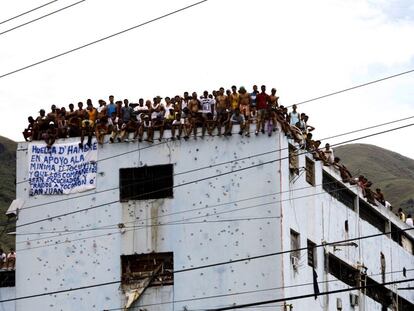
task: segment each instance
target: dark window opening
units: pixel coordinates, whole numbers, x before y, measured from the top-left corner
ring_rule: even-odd
[[[381,304],[383,308],[391,306],[393,301],[397,301],[395,293],[366,275],[362,274],[355,268],[349,265],[330,253],[327,257],[328,263],[328,269],[329,273],[346,284],[353,287],[362,286],[367,286],[363,290],[367,296]],[[410,310],[414,310],[414,305],[400,296],[398,296],[398,310],[408,311]]]
[[[290,253],[292,258],[297,258],[292,260],[298,261],[300,257],[300,249],[299,251],[300,245],[300,234],[295,231],[291,229],[290,231],[291,243],[291,253]],[[292,261],[293,265],[294,264],[296,263]]]
[[[307,245],[308,265],[315,269],[316,269],[317,265],[317,256],[316,250],[317,252],[316,245],[316,244],[309,240],[307,240]]]
[[[14,287],[15,285],[15,270],[8,270],[10,271],[5,270],[4,271],[0,271],[0,287]]]
[[[366,221],[376,228],[382,232],[385,232],[387,220],[379,215],[370,205],[363,200],[359,198],[359,212],[360,218]]]
[[[297,150],[293,145],[289,144],[289,168],[291,173],[294,174],[299,174],[298,154]]]
[[[148,287],[153,286],[172,285],[174,281],[173,268],[173,252],[167,252],[165,253],[158,253],[126,255],[121,256],[122,278],[121,277],[122,285],[125,286],[139,284],[145,280],[148,280]]]
[[[164,198],[173,198],[173,164],[168,164],[166,165],[147,166],[136,168],[124,168],[120,169],[120,201],[137,200],[157,199]]]
[[[391,223],[391,239],[393,240],[401,246],[407,251],[412,254],[414,254],[414,240],[408,235],[400,229],[394,224]]]
[[[349,208],[353,210],[355,210],[355,206],[354,204],[356,196],[352,191],[348,190],[346,186],[334,178],[324,171],[323,174],[323,178],[322,183],[323,189],[327,192],[333,197],[342,203]]]
[[[315,165],[313,161],[307,157],[305,157],[306,161],[306,181],[313,186],[315,186]]]
[[[345,225],[345,231],[348,232],[349,232],[349,225],[348,220],[345,220],[344,227]]]

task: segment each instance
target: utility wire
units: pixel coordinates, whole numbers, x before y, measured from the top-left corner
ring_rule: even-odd
[[[184,182],[180,184],[175,185],[154,191],[152,191],[135,196],[135,198],[143,197],[150,194],[159,192],[164,190],[168,190],[172,188],[176,188],[185,186],[202,181],[203,181],[239,172],[273,163],[285,159],[287,159],[291,156],[288,156],[277,159],[274,159],[269,161],[265,161],[258,164],[252,165],[245,167],[214,175],[198,179],[188,182]],[[119,202],[118,200],[99,205],[90,207],[66,213],[37,220],[19,225],[16,226],[16,228],[25,226],[53,219],[70,215],[89,210],[97,208],[97,207],[111,204]],[[348,140],[340,143],[333,144],[332,146],[336,146],[359,140],[378,135],[409,127],[414,125],[414,123],[406,125],[367,135]],[[311,153],[309,151],[305,151],[302,153],[298,153],[298,157],[300,155]],[[53,203],[56,204],[56,201],[52,202],[49,204]]]
[[[37,7],[29,10],[25,12],[19,14],[13,17],[7,19],[0,22],[0,25],[12,20],[16,19],[17,18],[22,16],[39,9],[51,4],[60,0],[54,0]]]
[[[24,23],[11,28],[4,31],[0,32],[0,35],[3,35],[17,29],[32,23],[47,17],[72,7],[76,5],[86,1],[87,0],[82,0],[77,2],[76,2],[57,10],[42,16]]]
[[[414,281],[414,277],[410,279],[393,281],[367,285],[363,286],[359,286],[351,287],[343,289],[321,292],[317,294],[313,293],[309,294],[293,296],[282,298],[263,301],[260,301],[249,303],[218,308],[204,309],[206,311],[220,311],[237,309],[257,306],[265,304],[275,303],[302,299],[309,298],[317,296],[322,296],[329,295],[356,290],[372,288],[389,285],[404,283]]]
[[[279,149],[267,151],[267,152],[255,154],[241,158],[236,159],[202,167],[174,174],[174,176],[185,174],[201,170],[232,163],[237,162],[248,159],[250,159],[253,157],[269,154],[278,152],[289,149],[285,147]],[[407,120],[414,118],[414,115],[409,117],[403,118],[371,126],[364,128],[362,128],[348,132],[342,133],[332,136],[320,139],[322,141],[347,135],[387,125]],[[161,145],[167,142],[161,142],[161,143],[150,145],[136,150],[132,150],[97,160],[96,163],[108,160],[128,154],[133,153],[139,152],[143,150]],[[27,180],[22,180],[15,183],[19,184],[29,182],[28,178]],[[112,188],[103,191],[109,191],[114,190],[119,188]],[[31,206],[22,209],[28,208],[35,207],[37,206]]]
[[[82,290],[86,289],[91,288],[106,286],[121,283],[121,281],[110,281],[112,282],[107,282],[101,283],[85,286],[73,288],[62,290],[44,293],[25,296],[13,298],[8,299],[0,300],[0,304],[1,303],[20,300],[34,298],[48,295],[64,293],[73,291]],[[379,284],[380,285],[387,285],[407,282],[414,281],[414,279],[406,279],[408,280],[403,280],[385,283]],[[327,293],[328,292],[323,292],[318,295],[323,295]],[[294,300],[291,298],[283,298],[286,300]],[[314,293],[309,297],[313,297],[315,295]],[[263,304],[270,303],[270,302],[263,303],[262,301]],[[172,272],[176,274],[176,271]],[[110,309],[113,310],[118,310],[116,309]],[[358,288],[353,288],[356,289],[360,289]],[[302,298],[306,298],[308,297],[304,297]]]
[[[262,292],[280,290],[291,288],[295,288],[300,287],[313,285],[313,282],[309,282],[307,283],[303,283],[277,287],[262,289],[246,291],[233,293],[199,297],[177,300],[169,302],[165,302],[145,304],[130,308],[131,310],[140,308],[158,306],[160,305],[171,304],[200,300],[219,298],[231,296],[236,296],[255,293]],[[331,283],[342,282],[342,280],[336,279],[320,281],[319,280],[318,285],[322,285],[327,283]],[[109,309],[105,309],[105,311],[113,311],[122,310],[125,308],[113,308]],[[403,272],[403,269],[398,271],[390,271],[384,274],[390,274],[399,273]],[[377,276],[383,273],[378,273],[374,274],[366,275],[369,277]],[[405,271],[410,271],[414,270],[414,269],[408,269]]]
[[[353,90],[370,85],[384,81],[390,79],[404,75],[409,74],[414,72],[414,68],[406,71],[395,74],[381,78],[374,80],[361,84],[356,85],[351,87],[336,91],[320,96],[311,99],[296,103],[296,106],[311,102],[342,93]],[[290,106],[286,106],[289,107],[294,106],[292,105]]]
[[[58,231],[48,232],[47,234],[59,233],[59,234],[40,238],[30,239],[18,242],[15,244],[26,243],[41,240],[49,239],[58,237],[59,238],[73,234],[90,231],[103,230],[116,230],[120,229],[119,225],[123,225],[125,229],[133,228],[142,229],[149,227],[152,227],[169,225],[192,224],[197,222],[185,223],[185,221],[215,216],[228,213],[233,213],[237,211],[244,210],[267,205],[305,198],[328,193],[328,194],[350,188],[344,187],[342,188],[338,188],[334,190],[297,197],[257,204],[239,208],[232,208],[231,210],[219,212],[214,212],[213,214],[209,214],[182,219],[175,220],[168,222],[148,225],[142,224],[143,225],[125,226],[126,224],[135,223],[136,220],[131,221],[120,224],[120,223],[102,226],[93,228],[81,229],[64,230],[60,232]],[[140,220],[142,222],[169,216],[207,209],[233,204],[237,207],[237,203],[252,200],[263,197],[274,195],[279,193],[296,191],[312,187],[310,186],[286,191],[242,199],[234,201],[223,203],[177,212],[147,218]],[[47,232],[32,232],[30,233],[15,234],[18,236],[42,234]],[[64,241],[62,242],[54,242],[54,244],[44,245],[37,247],[31,247],[34,248],[38,248],[51,246],[63,243],[68,241]],[[94,238],[103,236],[105,235],[100,235],[96,236],[86,237],[82,239]],[[199,223],[205,223],[210,221],[200,221]],[[27,249],[20,249],[19,251],[29,250]],[[125,232],[134,231],[132,230],[126,230]],[[121,232],[113,232],[116,233],[123,233]]]
[[[196,2],[192,4],[170,12],[166,14],[160,16],[149,20],[142,23],[123,30],[104,37],[88,43],[55,55],[36,62],[14,70],[0,75],[0,78],[2,78],[27,69],[63,56],[74,52],[95,44],[109,39],[127,32],[138,28],[154,22],[183,11],[201,4],[209,0],[201,0],[203,1]]]

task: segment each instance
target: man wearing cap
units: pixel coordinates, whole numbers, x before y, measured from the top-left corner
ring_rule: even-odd
[[[43,139],[45,140],[48,150],[53,145],[57,137],[58,133],[58,131],[53,121],[50,121],[48,127],[48,128],[44,134],[43,132]]]

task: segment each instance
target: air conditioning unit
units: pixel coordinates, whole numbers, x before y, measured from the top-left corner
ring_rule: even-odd
[[[359,296],[355,294],[352,294],[351,292],[350,297],[350,305],[353,307],[358,306],[359,298]]]
[[[297,270],[297,269],[299,265],[299,258],[295,256],[291,256],[291,263],[294,269]]]

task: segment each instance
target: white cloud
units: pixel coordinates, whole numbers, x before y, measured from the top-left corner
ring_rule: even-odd
[[[27,116],[53,104],[66,105],[73,102],[104,98],[110,94],[135,101],[140,97],[181,93],[186,90],[211,90],[221,86],[263,84],[277,88],[283,104],[287,105],[413,67],[414,40],[409,40],[414,29],[412,18],[400,20],[394,12],[391,19],[387,6],[372,5],[371,1],[334,1],[211,0],[197,7],[63,57],[13,75],[0,80],[0,93],[4,107],[16,107],[18,112],[13,119],[3,113],[0,120],[0,134],[21,140],[20,134]],[[189,4],[189,0],[139,2],[130,0],[116,1],[89,0],[84,3],[34,24],[0,37],[0,44],[8,48],[0,50],[0,74],[126,28]],[[300,109],[308,113],[320,137],[414,114],[414,107],[410,101],[412,90],[413,76],[406,76],[304,105]],[[383,136],[381,140],[366,140],[412,157],[414,152],[404,146],[403,136],[396,133]],[[11,0],[3,17],[18,11]],[[34,2],[25,0],[21,7],[32,7]],[[71,3],[64,0],[54,8]],[[6,25],[0,25],[0,30],[5,29]]]

